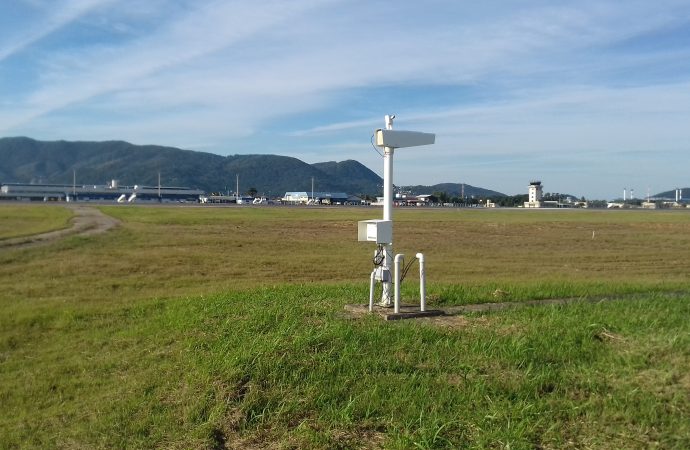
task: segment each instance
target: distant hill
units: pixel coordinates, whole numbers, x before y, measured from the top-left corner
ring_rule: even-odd
[[[427,186],[420,185],[414,186],[404,186],[404,190],[408,190],[416,194],[432,194],[435,192],[445,192],[451,197],[461,197],[463,190],[463,185],[459,183],[443,183],[435,185]],[[495,191],[473,186],[468,184],[464,184],[464,195],[466,198],[477,197],[486,197],[507,196],[505,194]]]
[[[235,190],[236,175],[239,175],[240,191],[245,192],[250,188],[256,188],[260,194],[282,195],[287,191],[310,191],[312,176],[316,188],[320,191],[338,191],[356,194],[363,193],[377,193],[382,182],[381,178],[372,171],[356,161],[333,162],[310,165],[296,158],[274,155],[238,155],[222,156],[214,154],[153,145],[135,145],[122,141],[89,142],[39,141],[24,137],[0,139],[0,182],[23,182],[72,184],[74,169],[78,184],[104,184],[112,179],[118,180],[121,185],[157,185],[160,171],[162,184],[168,186],[185,186],[203,189],[208,192]]]
[[[341,162],[332,161],[312,164],[312,166],[334,179],[343,180],[348,180],[348,184],[352,187],[351,193],[362,193],[375,194],[382,189],[383,180],[376,173],[357,161],[353,160],[348,160]]]
[[[676,200],[676,193],[675,189],[659,193],[653,196],[653,198],[661,199]],[[686,187],[684,188],[678,188],[682,190],[682,198],[685,200],[690,199],[690,188]]]
[[[157,185],[160,172],[162,185],[169,186],[183,186],[202,189],[208,192],[234,191],[238,174],[241,193],[254,188],[261,194],[274,196],[281,195],[288,191],[310,191],[313,177],[315,190],[358,194],[381,195],[383,179],[365,166],[354,160],[308,164],[296,158],[276,155],[232,155],[226,156],[154,145],[135,145],[122,141],[84,142],[58,141],[40,141],[25,137],[0,138],[0,182],[71,184],[75,170],[77,184],[105,184],[112,179],[118,180],[121,185]],[[411,186],[411,190],[417,194],[445,192],[452,196],[460,196],[461,184],[446,183],[432,186]],[[465,196],[500,196],[505,194],[465,184]]]

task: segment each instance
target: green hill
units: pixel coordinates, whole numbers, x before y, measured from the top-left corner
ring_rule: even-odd
[[[403,189],[417,194],[432,194],[435,192],[445,192],[451,197],[461,197],[464,191],[465,198],[478,197],[490,197],[505,196],[506,194],[491,190],[473,186],[468,184],[464,184],[464,189],[462,184],[458,183],[443,183],[430,186],[417,185],[415,186],[404,186]]]
[[[661,199],[675,200],[676,193],[675,189],[663,192],[661,192],[653,196],[654,198]],[[690,196],[690,188],[686,187],[684,188],[680,188],[682,191],[682,196],[683,200],[687,200]]]
[[[164,186],[183,186],[202,189],[208,192],[235,191],[236,175],[239,175],[240,191],[244,193],[254,187],[259,194],[270,196],[281,195],[288,191],[311,191],[313,177],[315,190],[375,195],[381,195],[383,180],[374,172],[355,160],[336,161],[308,164],[296,158],[276,155],[231,155],[227,156],[154,145],[135,145],[122,141],[84,142],[56,141],[40,141],[25,137],[0,138],[0,182],[72,184],[74,172],[78,185],[105,184],[113,178],[123,185],[157,185],[159,172]],[[452,196],[460,196],[461,184],[447,183],[430,186],[409,186],[415,194],[430,194],[434,192],[445,192]],[[505,194],[465,184],[464,196],[499,196]]]
[[[256,188],[259,193],[275,195],[289,191],[310,190],[312,177],[318,191],[341,191],[351,193],[377,193],[382,182],[379,176],[356,161],[348,161],[341,163],[325,163],[324,170],[295,158],[275,155],[238,155],[222,156],[214,154],[153,145],[135,145],[121,141],[89,142],[39,141],[24,137],[0,139],[0,182],[72,183],[74,170],[78,184],[103,184],[112,179],[116,179],[123,185],[157,185],[160,171],[162,184],[169,186],[185,186],[203,189],[208,192],[229,190],[234,191],[238,174],[240,182],[240,191],[245,192],[250,188]],[[344,169],[334,171],[330,169],[333,165]]]
[[[343,180],[348,180],[349,185],[352,187],[351,193],[360,193],[375,194],[382,190],[383,181],[381,177],[359,162],[354,160],[348,160],[340,162],[332,161],[312,164],[311,165],[334,179]]]

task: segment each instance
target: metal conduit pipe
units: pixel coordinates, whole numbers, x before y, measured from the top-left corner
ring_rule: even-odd
[[[415,257],[419,260],[420,282],[420,311],[424,312],[426,309],[426,295],[425,280],[424,259],[424,255],[421,253],[417,253]]]
[[[369,304],[369,311],[372,312],[373,310],[374,299],[375,283],[375,279],[376,269],[374,269],[371,274],[370,279],[370,283]]]
[[[404,254],[396,254],[394,260],[394,274],[395,278],[394,293],[394,313],[399,313],[400,309],[400,277],[401,273],[400,268],[401,264],[404,260]]]

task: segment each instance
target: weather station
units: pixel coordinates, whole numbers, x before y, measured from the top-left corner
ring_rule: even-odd
[[[415,259],[419,261],[420,283],[420,299],[419,308],[401,305],[400,298],[401,283],[414,260],[404,267],[404,254],[393,254],[393,158],[395,149],[435,144],[435,134],[402,130],[393,130],[393,121],[396,115],[385,115],[385,129],[376,129],[372,138],[372,144],[383,149],[384,171],[384,187],[383,218],[358,221],[358,241],[376,243],[373,260],[373,269],[371,273],[368,310],[373,313],[375,309],[374,300],[377,282],[382,285],[381,300],[375,307],[387,320],[437,315],[444,314],[439,310],[426,310],[424,259],[423,253],[416,253]],[[394,313],[389,313],[392,306]]]

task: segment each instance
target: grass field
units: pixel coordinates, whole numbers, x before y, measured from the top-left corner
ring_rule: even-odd
[[[4,204],[0,206],[0,241],[6,239],[24,236],[28,236],[54,230],[62,229],[68,227],[72,214],[67,208],[49,206],[39,207],[23,204]]]
[[[75,236],[47,246],[0,252],[0,405],[0,448],[651,448],[690,448],[690,264],[690,215],[680,212],[396,210],[396,251],[426,254],[431,302],[446,305],[561,297],[609,298],[614,300],[539,307],[389,324],[373,318],[353,319],[343,314],[344,303],[365,303],[372,246],[356,242],[356,221],[380,216],[380,210],[360,209],[103,207],[123,224],[107,234],[85,238]],[[412,274],[403,286],[403,298],[414,299],[418,282]]]

